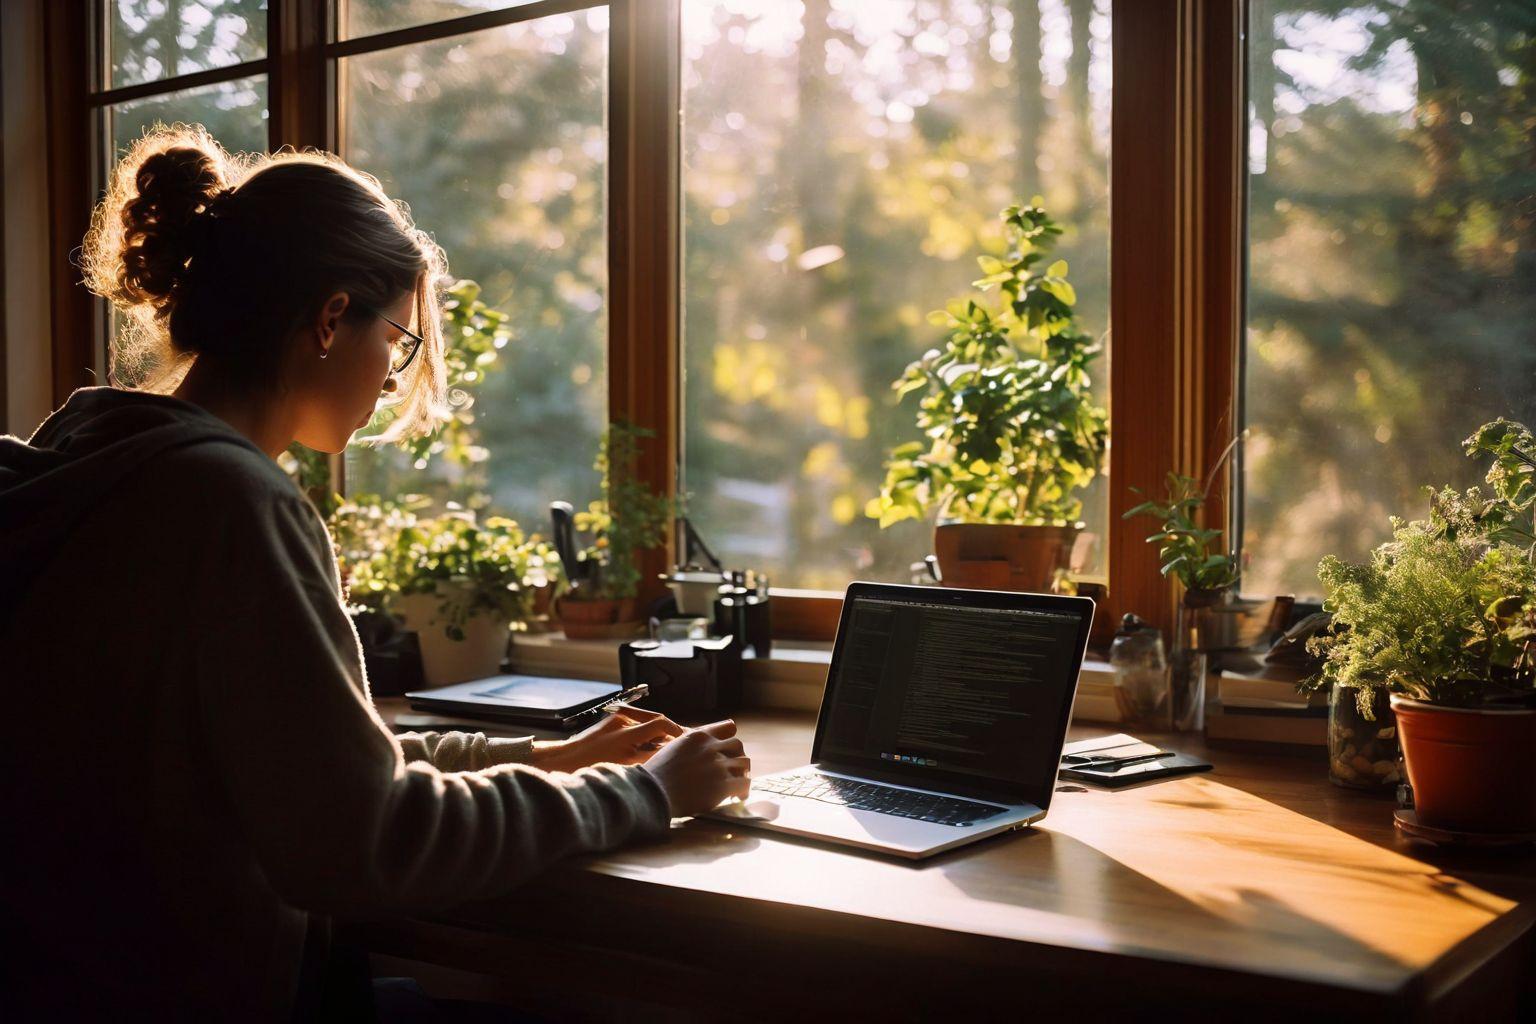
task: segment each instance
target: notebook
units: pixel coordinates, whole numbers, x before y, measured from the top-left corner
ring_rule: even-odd
[[[1118,767],[1110,766],[1100,768],[1089,764],[1061,764],[1059,779],[1091,784],[1112,789],[1159,779],[1209,770],[1213,767],[1210,763],[1191,756],[1163,750],[1125,734],[1112,735],[1065,744],[1063,758],[1089,755],[1121,758],[1158,755],[1155,759]]]
[[[415,710],[458,716],[486,718],[554,729],[571,728],[590,717],[592,712],[623,691],[617,683],[523,675],[499,675],[430,690],[412,692],[405,695]]]

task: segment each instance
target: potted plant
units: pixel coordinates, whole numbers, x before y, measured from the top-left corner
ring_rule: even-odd
[[[1203,727],[1206,696],[1206,651],[1228,645],[1226,637],[1218,634],[1235,632],[1235,616],[1210,614],[1215,606],[1230,596],[1240,574],[1237,554],[1213,549],[1223,538],[1223,530],[1199,525],[1198,515],[1208,499],[1209,491],[1218,471],[1237,442],[1233,441],[1208,475],[1203,487],[1193,478],[1169,471],[1166,480],[1166,501],[1148,500],[1125,512],[1123,519],[1148,515],[1160,521],[1159,528],[1147,538],[1148,543],[1158,543],[1161,575],[1178,580],[1182,587],[1172,651],[1172,725],[1177,729],[1197,730]]]
[[[925,437],[892,450],[880,494],[865,511],[883,527],[938,510],[934,546],[945,585],[1043,591],[1067,564],[1082,523],[1079,493],[1101,469],[1107,438],[1107,412],[1091,397],[1089,368],[1101,347],[1076,326],[1075,296],[1063,259],[1041,267],[1061,230],[1035,197],[1030,206],[1009,208],[1001,214],[1010,249],[1003,257],[981,256],[978,289],[1000,293],[996,308],[963,298],[930,315],[930,322],[948,329],[944,344],[911,363],[893,386],[899,399],[921,392],[915,423]]]
[[[1239,559],[1236,553],[1212,549],[1222,540],[1224,530],[1201,526],[1196,518],[1208,499],[1211,484],[1225,457],[1225,453],[1202,486],[1192,478],[1169,471],[1166,478],[1167,497],[1165,501],[1147,500],[1127,511],[1122,518],[1150,516],[1160,521],[1160,527],[1147,537],[1147,542],[1159,544],[1160,570],[1163,576],[1177,579],[1183,588],[1182,606],[1190,609],[1207,608],[1219,602],[1235,585],[1239,577]]]
[[[611,424],[603,437],[594,467],[601,476],[602,497],[567,521],[562,515],[570,506],[556,503],[555,536],[566,566],[570,589],[556,600],[556,611],[567,637],[579,639],[626,637],[638,632],[640,620],[636,605],[641,575],[636,559],[639,553],[663,545],[679,505],[675,499],[655,492],[637,476],[640,441],[653,433],[621,421]],[[575,531],[587,535],[589,542],[578,550],[573,539]]]
[[[493,675],[499,670],[513,629],[525,628],[536,612],[541,591],[547,591],[555,574],[553,552],[538,536],[526,536],[515,521],[494,515],[481,520],[474,512],[456,507],[436,516],[417,516],[418,501],[392,502],[364,498],[340,504],[331,516],[331,527],[347,577],[349,600],[354,607],[392,614],[419,634],[425,680],[433,686]]]
[[[1303,685],[1352,687],[1363,718],[1373,718],[1372,703],[1383,689],[1389,693],[1420,826],[1460,832],[1499,835],[1536,834],[1536,583],[1536,479],[1536,445],[1526,427],[1501,419],[1483,426],[1464,443],[1468,456],[1491,455],[1494,461],[1486,476],[1487,489],[1431,491],[1430,519],[1410,522],[1394,519],[1392,540],[1376,549],[1367,563],[1353,564],[1329,556],[1318,567],[1334,629],[1312,641],[1311,649],[1325,658],[1321,672]]]

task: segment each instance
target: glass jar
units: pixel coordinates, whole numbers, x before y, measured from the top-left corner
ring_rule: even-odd
[[[1378,689],[1373,692],[1370,706],[1374,721],[1366,718],[1360,711],[1357,688],[1336,684],[1329,695],[1329,781],[1340,787],[1389,794],[1395,793],[1403,777],[1395,719],[1386,690]]]
[[[1115,677],[1115,697],[1121,720],[1133,725],[1167,728],[1170,720],[1168,664],[1160,631],[1132,614],[1126,614],[1111,643],[1110,661]]]

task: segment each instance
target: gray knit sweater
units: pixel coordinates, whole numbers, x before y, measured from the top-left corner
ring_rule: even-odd
[[[272,461],[215,416],[174,398],[95,387],[77,392],[27,443],[0,437],[0,686],[11,727],[0,749],[0,810],[7,824],[0,878],[10,949],[0,999],[61,1018],[285,1019],[298,996],[307,911],[344,914],[438,908],[505,892],[563,856],[663,834],[669,821],[665,794],[643,768],[608,765],[553,775],[523,765],[530,743],[454,733],[393,738],[370,702],[355,632],[341,604],[331,543],[316,512]]]

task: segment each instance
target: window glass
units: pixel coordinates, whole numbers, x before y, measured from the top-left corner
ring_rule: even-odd
[[[974,295],[978,254],[1003,252],[999,211],[1038,194],[1066,229],[1056,253],[1069,261],[1083,330],[1100,337],[1108,328],[1109,5],[1091,0],[939,0],[869,3],[852,0],[685,0],[683,7],[684,394],[685,484],[695,525],[725,562],[769,571],[777,585],[839,589],[852,579],[903,580],[932,546],[931,524],[907,521],[883,531],[863,511],[879,490],[888,449],[917,437],[914,397],[898,405],[890,386],[906,365],[944,337],[926,316],[953,298]],[[1108,526],[1103,477],[1087,491],[1084,518],[1100,538]],[[1092,367],[1098,395],[1107,399],[1108,355]],[[1102,542],[1082,568],[1099,571]]]
[[[1251,8],[1250,233],[1245,392],[1247,438],[1243,506],[1245,590],[1317,595],[1316,564],[1327,553],[1358,561],[1389,536],[1388,516],[1423,517],[1425,485],[1477,483],[1477,470],[1459,446],[1479,423],[1501,416],[1536,423],[1536,211],[1533,207],[1531,112],[1536,101],[1536,39],[1528,5],[1454,4],[1439,0],[1397,0],[1346,5],[1256,0]]]
[[[349,0],[345,5],[345,32],[348,39],[490,11],[523,6],[536,0]]]
[[[606,9],[599,8],[346,59],[341,70],[346,96],[344,154],[351,163],[378,176],[391,195],[408,203],[416,222],[445,248],[453,275],[478,281],[483,302],[506,315],[510,338],[470,391],[475,462],[464,466],[437,459],[415,466],[400,450],[353,447],[348,456],[348,489],[354,493],[425,494],[446,501],[489,492],[494,508],[533,529],[546,529],[548,502],[563,498],[580,506],[597,496],[598,480],[591,467],[607,414],[606,88],[608,31]]]
[[[268,148],[267,81],[265,75],[219,83],[188,90],[143,98],[112,106],[109,110],[110,132],[115,155],[119,155],[147,129],[158,122],[168,124],[179,122],[203,125],[230,152],[265,152]]]
[[[110,0],[106,3],[111,86],[118,87],[233,65],[265,57],[267,41],[267,0]]]

